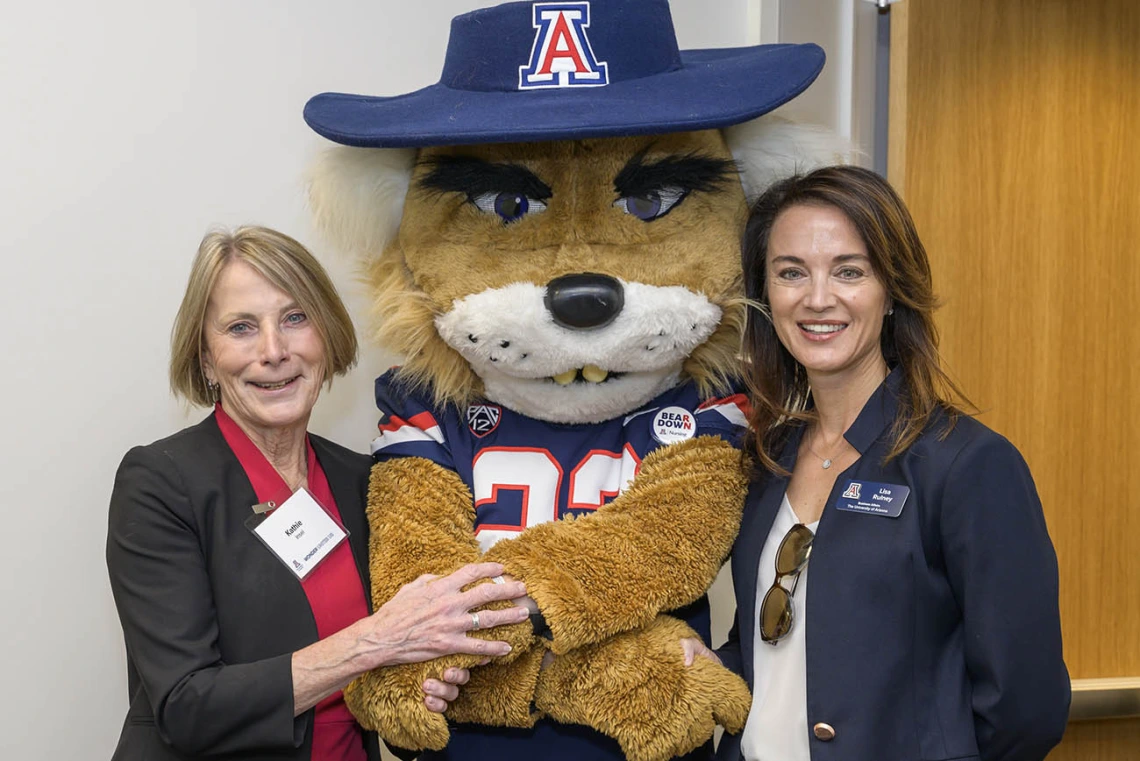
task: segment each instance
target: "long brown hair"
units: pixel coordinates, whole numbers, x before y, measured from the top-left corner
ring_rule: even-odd
[[[897,414],[892,427],[888,461],[905,451],[918,437],[938,409],[946,413],[946,434],[971,403],[941,367],[933,314],[938,305],[933,289],[928,258],[908,210],[890,185],[874,172],[854,166],[831,166],[778,182],[761,195],[751,207],[741,248],[746,294],[752,304],[744,334],[743,350],[752,406],[750,443],[760,465],[772,473],[784,472],[776,461],[793,427],[813,420],[807,373],[779,340],[767,311],[766,265],[770,232],[780,213],[796,205],[834,206],[850,220],[866,246],[875,274],[884,285],[894,313],[884,318],[880,342],[886,364],[901,367],[902,380]]]

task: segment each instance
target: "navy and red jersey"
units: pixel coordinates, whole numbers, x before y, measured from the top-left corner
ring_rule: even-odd
[[[657,448],[698,435],[717,435],[737,446],[747,426],[745,395],[701,400],[694,385],[687,383],[666,391],[641,408],[619,418],[595,424],[559,424],[537,420],[492,403],[475,404],[462,411],[452,406],[439,408],[426,395],[407,390],[390,371],[376,380],[376,401],[382,416],[377,437],[370,446],[375,461],[411,456],[425,458],[457,473],[472,491],[476,509],[476,533],[484,551],[500,539],[514,536],[528,526],[596,510],[626,489],[639,470],[642,460]]]
[[[465,410],[435,405],[428,395],[408,390],[390,371],[376,380],[376,401],[382,415],[378,435],[370,447],[375,461],[404,457],[423,457],[459,474],[471,491],[476,507],[476,533],[484,551],[500,539],[516,535],[526,527],[565,516],[585,514],[616,498],[636,475],[644,458],[657,448],[698,435],[717,435],[738,446],[747,426],[747,402],[743,393],[716,399],[701,399],[692,383],[675,387],[625,416],[597,424],[560,424],[540,421],[491,403],[474,404]],[[450,743],[441,751],[424,751],[419,761],[582,761],[621,761],[625,758],[617,742],[591,728],[541,719],[530,729],[454,724]],[[671,614],[686,621],[708,643],[711,623],[707,596]],[[711,741],[679,761],[708,761],[712,756]]]

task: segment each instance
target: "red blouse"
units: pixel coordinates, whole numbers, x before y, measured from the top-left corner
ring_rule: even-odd
[[[326,638],[369,614],[364,590],[347,537],[301,582],[315,620],[319,639]],[[311,761],[366,761],[366,753],[361,729],[345,705],[342,693],[338,691],[315,705]],[[252,485],[259,503],[274,501],[280,504],[292,494],[285,481],[245,433],[217,404],[215,408],[217,422],[226,441],[237,457]],[[325,474],[310,443],[306,437],[308,479],[307,488],[314,498],[343,529],[343,524]]]

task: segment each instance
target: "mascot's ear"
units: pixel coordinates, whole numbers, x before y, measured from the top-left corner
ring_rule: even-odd
[[[335,245],[345,251],[371,259],[379,256],[398,230],[416,156],[416,149],[385,149],[336,146],[325,151],[314,161],[308,174],[308,195],[315,225]]]
[[[850,163],[859,153],[853,145],[827,128],[799,123],[786,118],[769,114],[745,123],[724,129],[726,142],[738,165],[746,197],[750,204],[774,182],[797,173],[805,173],[821,166]]]

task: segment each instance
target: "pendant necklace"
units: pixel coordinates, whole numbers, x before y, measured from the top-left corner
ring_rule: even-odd
[[[826,470],[832,466],[833,458],[826,458],[818,454],[812,447],[810,443],[805,440],[809,452],[820,460],[821,460],[822,468]]]

